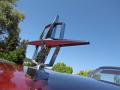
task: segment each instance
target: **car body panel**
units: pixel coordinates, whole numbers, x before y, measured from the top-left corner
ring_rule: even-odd
[[[34,77],[30,77],[30,75],[29,74],[24,72],[23,66],[19,65],[12,64],[8,63],[0,63],[0,90],[120,90],[120,87],[115,85],[99,81],[96,80],[91,78],[87,78],[79,76],[67,74],[55,72],[54,71],[42,68],[38,70],[34,69],[35,72],[33,72],[30,68],[30,73],[31,71],[34,75]]]
[[[51,90],[120,90],[120,87],[115,85],[99,81],[92,78],[87,77],[83,77],[75,75],[67,74],[63,73],[55,72],[51,70],[47,70],[47,69],[42,68],[38,70],[34,69],[35,71],[34,77],[36,78],[33,78],[37,81],[38,80],[44,80],[45,84],[44,88],[46,88],[46,87]],[[34,72],[33,70],[30,71]]]
[[[35,82],[34,84],[35,81],[27,76],[26,75],[23,69],[23,66],[22,65],[18,65],[4,62],[5,63],[1,62],[3,63],[0,62],[0,90],[35,90],[36,87],[39,88],[37,87],[41,88],[43,84],[42,81],[39,80],[37,83],[37,86]]]
[[[49,75],[48,84],[49,87],[53,89],[51,90],[120,90],[120,87],[118,86],[117,86],[110,84],[95,80],[91,78],[87,78],[79,76],[74,75],[70,75],[66,74],[58,73],[51,71],[49,71]]]

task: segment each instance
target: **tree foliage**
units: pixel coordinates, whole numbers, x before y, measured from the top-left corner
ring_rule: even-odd
[[[76,75],[83,76],[87,77],[93,70],[88,70],[84,71],[86,70],[82,70]]]
[[[0,51],[3,51],[1,52],[0,53],[0,58],[6,59],[17,63],[22,63],[24,58],[25,58],[25,52],[26,48],[24,44],[24,42],[20,43],[20,39],[19,35],[20,31],[19,24],[24,18],[24,16],[21,12],[16,9],[16,4],[17,0],[0,0],[0,39],[1,37],[0,42]]]
[[[2,58],[16,63],[21,64],[23,63],[23,59],[25,58],[24,49],[20,48],[15,49],[17,50],[6,52],[8,53],[4,52],[0,52],[0,58]]]
[[[59,62],[53,66],[52,69],[54,71],[65,73],[72,74],[73,72],[73,71],[72,67],[68,66],[65,64],[61,62]]]
[[[8,50],[11,50],[9,51],[16,49],[16,48],[19,44],[19,39],[20,41],[19,37],[19,34],[20,30],[19,26],[20,20],[21,22],[24,18],[24,15],[22,13],[15,9],[16,5],[15,4],[17,0],[0,0],[0,32],[7,33],[8,35],[9,36],[5,38],[5,42]]]

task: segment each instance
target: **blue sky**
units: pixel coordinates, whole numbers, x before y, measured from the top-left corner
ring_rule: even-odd
[[[81,70],[94,69],[100,66],[120,66],[120,0],[20,0],[17,5],[17,8],[24,13],[26,17],[24,21],[20,23],[20,26],[22,30],[20,35],[22,39],[34,40],[38,39],[39,36],[45,25],[48,24],[53,21],[54,18],[58,13],[60,17],[60,20],[66,22],[65,39],[80,40],[86,40],[90,41],[91,44],[86,46],[66,47],[61,49],[59,54],[56,60],[56,62],[61,61],[68,65],[73,67],[75,73],[80,71],[78,70]],[[34,52],[34,47],[30,46],[29,46],[26,53],[27,57],[32,58],[33,50]]]

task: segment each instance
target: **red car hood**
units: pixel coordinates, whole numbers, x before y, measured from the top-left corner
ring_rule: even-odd
[[[23,66],[21,65],[15,65],[4,63],[0,63],[0,90],[36,90],[34,89],[38,90],[42,90],[41,89],[44,84],[43,81],[38,80],[40,81],[37,81],[37,82],[31,79],[29,78],[31,77],[26,76],[23,70]]]

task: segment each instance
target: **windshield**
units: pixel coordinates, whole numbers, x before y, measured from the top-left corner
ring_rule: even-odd
[[[118,69],[111,69],[113,68],[109,69],[105,68],[107,69],[98,69],[93,72],[93,73],[89,76],[96,79],[97,80],[98,80],[110,83],[118,85],[120,85],[120,70]]]

